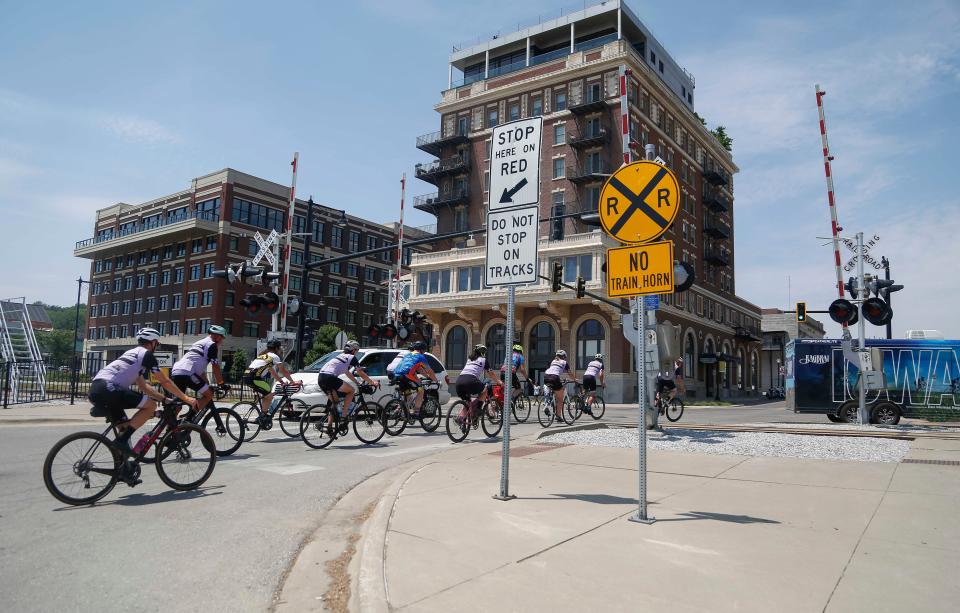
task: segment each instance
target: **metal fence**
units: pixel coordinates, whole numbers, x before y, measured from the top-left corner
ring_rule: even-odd
[[[67,400],[78,403],[85,403],[91,380],[98,370],[104,366],[104,361],[97,359],[77,358],[76,363],[64,364],[55,364],[43,362],[0,362],[0,404],[3,408],[23,404]],[[239,378],[224,372],[225,381],[231,385],[229,393],[219,402],[231,404],[237,402],[254,400],[254,395],[251,389],[242,385]],[[154,386],[160,389],[158,383]]]

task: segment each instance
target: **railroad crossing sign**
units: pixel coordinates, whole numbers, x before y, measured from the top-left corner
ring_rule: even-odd
[[[274,228],[265,240],[259,232],[255,233],[254,237],[260,248],[257,254],[252,260],[252,265],[257,266],[261,260],[265,258],[272,267],[276,264],[276,258],[272,250],[272,246],[278,241],[279,235]]]
[[[493,129],[490,168],[489,211],[496,211],[530,205],[538,204],[540,188],[540,153],[543,118],[539,116],[511,122],[497,126]]]
[[[634,245],[646,243],[660,237],[669,227],[677,215],[679,206],[679,187],[675,176],[668,168],[652,161],[639,161],[621,167],[605,182],[600,195],[599,214],[602,227],[607,233],[621,242]]]
[[[607,254],[607,289],[609,297],[629,297],[643,295],[674,293],[673,241],[663,241],[639,246],[631,246],[608,249]]]

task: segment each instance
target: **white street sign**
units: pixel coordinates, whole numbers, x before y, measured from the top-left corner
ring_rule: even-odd
[[[505,211],[489,212],[487,218],[486,285],[493,286],[520,285],[538,282],[538,256],[537,251],[539,220],[539,206],[535,205],[519,209]]]
[[[273,266],[276,262],[275,256],[272,250],[272,246],[280,236],[274,228],[265,240],[259,232],[255,233],[254,237],[257,243],[260,247],[260,250],[252,260],[252,265],[257,266],[262,259],[266,258],[268,262]]]
[[[533,117],[496,126],[492,133],[492,145],[490,159],[490,195],[489,210],[494,211],[536,204],[539,202],[540,177],[540,154],[543,117]]]

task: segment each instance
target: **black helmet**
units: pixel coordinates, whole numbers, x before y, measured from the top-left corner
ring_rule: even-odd
[[[272,339],[267,341],[266,347],[269,349],[274,349],[282,347],[282,341],[279,339]]]
[[[413,351],[425,352],[427,347],[423,341],[418,341],[413,343],[409,348]]]
[[[482,344],[477,344],[474,348],[474,352],[478,355],[482,356],[486,354],[487,350],[486,346]]]

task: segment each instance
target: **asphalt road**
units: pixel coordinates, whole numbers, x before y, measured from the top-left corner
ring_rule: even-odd
[[[332,504],[345,492],[370,475],[397,464],[451,447],[442,427],[433,435],[414,429],[397,438],[385,437],[377,446],[362,446],[351,434],[325,450],[310,450],[299,440],[286,438],[277,427],[244,444],[235,456],[220,459],[211,478],[197,491],[184,493],[167,490],[151,465],[144,467],[142,484],[132,489],[120,483],[104,500],[92,507],[65,507],[48,494],[42,482],[41,469],[46,452],[61,437],[89,426],[0,426],[0,527],[0,586],[5,611],[132,611],[164,609],[178,611],[264,611],[302,542],[315,530]],[[797,419],[777,403],[754,407],[688,409],[680,423],[730,423]],[[622,405],[608,408],[607,421],[636,424],[636,409]],[[468,444],[484,444],[499,450],[500,438],[485,443],[482,433],[471,433]],[[541,428],[534,422],[513,427],[514,434],[529,434]],[[823,416],[809,416],[800,420],[827,423]],[[490,483],[492,493],[499,484]]]

